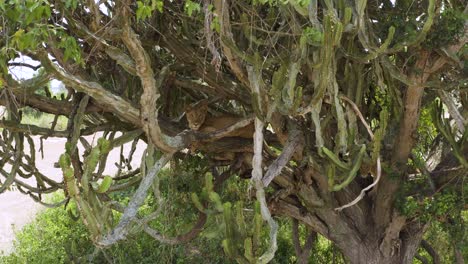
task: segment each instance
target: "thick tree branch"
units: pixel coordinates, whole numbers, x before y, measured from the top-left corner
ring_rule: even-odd
[[[283,150],[279,157],[271,164],[269,166],[267,171],[264,176],[262,180],[264,186],[267,187],[273,181],[275,177],[279,175],[284,167],[291,159],[294,154],[297,150],[300,145],[304,143],[304,138],[302,132],[296,129],[289,132],[289,137]]]
[[[462,250],[459,249],[461,248],[457,248],[455,244],[454,247],[455,263],[458,264],[464,264],[465,262]]]
[[[264,123],[257,117],[255,118],[254,147],[254,155],[252,161],[252,182],[256,190],[256,197],[260,204],[260,209],[263,220],[267,222],[270,228],[270,240],[268,249],[258,259],[258,263],[265,264],[272,260],[277,249],[277,239],[278,225],[274,220],[269,210],[265,196],[264,186],[262,180],[263,176],[262,161],[262,153],[264,136],[263,133]],[[260,94],[260,74],[254,70],[253,66],[249,66],[248,69],[250,83],[253,93]],[[258,95],[256,104],[261,105],[261,99]]]
[[[429,260],[423,256],[419,255],[421,254],[416,254],[415,257],[417,259],[423,263],[424,264],[430,264]]]
[[[14,121],[0,120],[0,128],[5,128],[13,132],[19,132],[34,135],[48,136],[55,137],[67,137],[68,135],[68,131],[58,131],[27,124],[18,124]]]
[[[105,89],[98,83],[84,80],[69,73],[60,68],[50,61],[47,54],[42,51],[39,55],[43,66],[47,69],[53,72],[56,77],[67,85],[68,85],[81,92],[83,92],[89,95],[102,104],[103,107],[110,109],[120,117],[120,118],[137,126],[141,126],[138,109],[134,108],[129,102]]]
[[[166,135],[161,131],[158,120],[158,112],[157,101],[160,96],[159,89],[169,69],[168,67],[163,68],[160,73],[158,81],[155,80],[149,56],[143,47],[138,37],[129,25],[128,14],[123,11],[122,16],[123,23],[122,40],[126,46],[135,62],[136,66],[137,74],[140,78],[143,90],[140,101],[141,107],[141,111],[140,116],[143,129],[151,140],[158,148],[167,153],[173,153],[185,146],[180,137],[172,138]],[[125,11],[126,6],[123,10]]]
[[[204,0],[203,5],[203,10],[205,14],[204,23],[204,29],[207,46],[211,53],[213,57],[211,64],[215,67],[216,71],[220,72],[221,63],[222,61],[221,56],[215,46],[213,28],[212,30],[213,15],[210,9],[211,1],[212,0]]]
[[[35,66],[28,63],[18,62],[8,62],[8,67],[26,67],[31,69],[35,71],[36,71],[41,67],[43,67],[40,64]]]
[[[433,264],[440,264],[441,262],[439,254],[436,251],[425,239],[421,240],[421,245],[432,258]]]
[[[392,162],[395,170],[404,172],[408,158],[414,145],[414,136],[418,123],[420,107],[420,103],[423,95],[424,89],[423,85],[429,76],[425,71],[431,53],[423,50],[419,55],[419,57],[415,64],[415,68],[410,77],[413,83],[417,83],[417,85],[409,86],[406,91],[404,106],[404,111],[398,136],[395,140],[395,147],[393,153],[393,158]],[[387,173],[381,180],[377,188],[376,204],[374,208],[374,218],[380,230],[383,230],[391,220],[393,204],[396,192],[398,190],[403,174],[397,179],[390,179]]]
[[[240,129],[249,125],[254,121],[254,117],[247,117],[231,125],[221,129],[208,133],[194,132],[196,140],[203,141],[214,141],[222,138],[227,136],[234,131]]]
[[[128,205],[125,209],[123,214],[118,224],[112,231],[97,242],[97,245],[103,247],[111,246],[117,242],[126,238],[130,228],[130,224],[135,218],[139,208],[143,203],[147,195],[147,193],[157,175],[160,171],[167,163],[170,160],[171,156],[166,154],[161,157],[155,164],[153,167],[143,179],[140,184],[137,190],[131,199]]]
[[[220,27],[220,34],[222,38],[226,37],[228,41],[235,43],[231,27],[230,17],[229,12],[230,10],[228,0],[214,0],[215,11],[219,19]],[[249,82],[245,71],[242,66],[242,62],[240,58],[238,58],[228,45],[227,46],[222,40],[221,42],[224,54],[226,57],[234,74],[241,83],[249,88]]]
[[[309,231],[309,233],[306,239],[306,241],[303,247],[300,246],[299,236],[300,238],[300,236],[298,227],[300,223],[296,220],[298,219],[293,219],[292,226],[292,235],[293,243],[296,255],[298,258],[298,263],[301,264],[306,264],[308,263],[308,259],[315,243],[317,237],[317,233],[313,231]]]

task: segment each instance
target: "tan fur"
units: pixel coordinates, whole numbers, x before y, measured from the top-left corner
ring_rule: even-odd
[[[186,116],[189,126],[192,130],[198,131],[205,121],[205,119],[207,115],[208,106],[208,102],[207,100],[203,100],[195,104],[187,106],[185,110]]]
[[[203,100],[195,104],[186,107],[186,116],[189,126],[193,130],[208,133],[223,129],[232,125],[238,122],[243,119],[241,117],[225,115],[217,117],[209,116],[207,111],[208,109],[208,101]],[[233,137],[252,138],[254,131],[254,124],[249,124],[248,126],[235,130],[225,136],[228,137]]]
[[[193,130],[207,133],[214,132],[232,125],[243,119],[240,117],[226,115],[217,117],[208,116],[208,100],[203,100],[187,107],[185,112],[189,127]],[[226,137],[239,137],[252,139],[254,131],[254,124],[249,124],[248,126],[235,130],[226,135]],[[225,161],[234,161],[239,154],[232,152],[225,152],[221,153],[217,153],[213,158],[216,160]],[[250,153],[243,153],[240,161],[244,170],[251,168],[252,154]],[[200,142],[193,142],[189,151],[194,152],[206,143]]]

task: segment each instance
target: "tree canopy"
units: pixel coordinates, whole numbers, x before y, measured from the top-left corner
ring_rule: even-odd
[[[223,246],[226,255],[242,263],[267,263],[275,256],[278,219],[294,219],[293,240],[298,255],[307,251],[299,245],[298,223],[332,241],[350,263],[412,263],[423,236],[431,222],[440,221],[452,234],[455,251],[459,251],[466,234],[462,214],[466,207],[466,177],[468,173],[468,84],[467,5],[461,0],[397,0],[393,1],[301,0],[229,0],[177,1],[151,0],[132,1],[24,0],[1,0],[0,5],[0,103],[8,110],[1,121],[0,154],[0,194],[14,184],[23,192],[40,201],[43,194],[64,190],[68,199],[75,203],[94,243],[100,247],[108,247],[136,232],[144,232],[166,244],[186,243],[201,233],[210,217],[222,217],[225,227]],[[192,230],[174,237],[162,233],[150,223],[160,215],[162,206],[172,200],[160,192],[158,174],[168,169],[178,181],[199,186],[191,195],[191,206],[197,210]],[[37,170],[35,152],[40,149],[32,139],[38,137],[65,137],[68,143],[58,163],[63,173],[63,182],[57,182]],[[103,175],[109,151],[140,139],[147,143],[145,158],[137,170],[128,166],[132,151],[119,164],[128,171],[111,177]],[[68,118],[67,129],[56,129],[57,120],[47,127],[25,124],[22,119],[29,108],[40,112]],[[221,198],[218,192],[228,178],[244,188],[237,197]],[[30,67],[38,73],[32,78],[19,80],[11,75],[12,67]],[[54,79],[62,81],[68,92],[61,96],[50,94],[48,83]],[[149,194],[155,198],[154,211],[143,216],[137,212]],[[116,202],[113,195],[122,191],[133,194],[127,205]],[[103,136],[94,147],[83,137],[103,131]],[[243,219],[243,206],[253,208],[255,213],[246,216],[253,221]],[[259,230],[268,230],[268,239],[259,244]],[[38,186],[29,186],[21,179],[35,177]],[[188,183],[179,172],[198,174]],[[35,63],[21,62],[16,59],[29,56]],[[244,199],[257,201],[248,205],[235,202]],[[78,143],[85,148],[84,154],[78,151]]]

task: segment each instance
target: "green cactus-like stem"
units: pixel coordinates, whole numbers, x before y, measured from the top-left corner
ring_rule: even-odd
[[[241,202],[237,202],[235,205],[236,217],[235,219],[237,227],[238,227],[241,237],[246,237],[248,234],[244,216],[243,211],[243,203]]]
[[[221,201],[220,196],[215,192],[210,192],[209,195],[209,199],[214,203],[215,207],[218,211],[223,211],[223,205]]]
[[[197,194],[196,193],[192,193],[191,196],[192,201],[197,209],[201,212],[204,212],[205,210],[204,206],[201,203]]]
[[[213,192],[214,188],[213,182],[213,178],[212,174],[208,173],[205,176],[205,187],[208,192]]]
[[[311,117],[314,125],[316,141],[316,146],[318,150],[319,155],[323,156],[322,148],[324,145],[324,140],[322,136],[322,129],[320,119],[320,111],[322,103],[322,100],[320,100],[317,105],[312,105],[311,112]]]
[[[352,15],[352,8],[348,7],[346,7],[344,11],[344,14],[342,22],[345,26],[350,23]]]
[[[388,51],[387,50],[393,39],[395,31],[395,27],[391,26],[388,31],[388,33],[387,37],[380,47],[375,50],[376,51],[371,51],[368,55],[363,58],[366,60],[373,60],[386,51]]]
[[[340,46],[341,38],[342,38],[343,28],[343,24],[341,22],[337,22],[335,25],[335,29],[333,42],[333,46]]]
[[[244,256],[249,262],[250,263],[255,263],[255,257],[253,253],[252,240],[251,238],[246,238],[244,241]]]
[[[349,165],[343,162],[331,151],[327,148],[326,147],[322,147],[322,152],[336,165],[340,168],[344,170],[348,171],[351,169]]]
[[[255,202],[254,212],[255,211],[254,219],[253,242],[253,248],[255,249],[259,247],[260,246],[261,236],[261,231],[263,223],[263,221],[260,210],[260,204],[257,200],[257,202]]]
[[[387,127],[389,115],[387,110],[385,108],[381,111],[380,115],[379,124],[379,128],[375,131],[374,135],[372,152],[371,156],[371,160],[374,164],[375,163],[380,154],[380,152],[382,145],[382,141],[385,135],[385,132]]]
[[[236,240],[235,235],[235,223],[234,219],[232,215],[232,207],[231,203],[227,202],[223,204],[223,213],[225,225],[226,242],[226,246],[228,250],[229,254],[231,254],[231,256],[236,257],[239,255],[238,251],[235,245]]]
[[[358,154],[358,156],[354,162],[354,164],[350,172],[349,172],[348,176],[341,184],[333,186],[331,190],[331,191],[335,192],[340,190],[349,185],[353,180],[357,174],[358,171],[361,165],[366,149],[366,145],[363,144]]]
[[[91,234],[91,238],[95,241],[97,241],[103,233],[105,227],[110,228],[112,223],[110,222],[111,211],[106,208],[97,195],[96,192],[103,192],[107,191],[112,183],[112,179],[110,176],[104,177],[104,179],[100,186],[96,187],[96,191],[92,188],[90,188],[90,178],[98,163],[101,157],[109,152],[111,148],[109,141],[100,138],[96,147],[92,148],[90,152],[84,161],[84,165],[83,174],[81,178],[80,184],[76,181],[69,154],[68,154],[71,149],[69,145],[66,153],[62,154],[59,160],[59,164],[62,169],[65,184],[68,194],[76,203],[84,222]]]
[[[422,28],[416,37],[412,40],[399,42],[400,43],[388,51],[388,53],[395,53],[400,51],[408,47],[417,45],[423,41],[431,28],[434,21],[436,4],[435,0],[429,0],[429,3],[427,9],[427,18]]]
[[[111,186],[113,181],[112,177],[107,175],[108,176],[104,176],[103,180],[99,186],[97,187],[95,191],[98,193],[103,193],[107,192],[107,191],[110,187]]]
[[[59,164],[61,167],[64,176],[64,180],[67,191],[70,197],[76,202],[78,210],[83,217],[83,221],[86,226],[90,230],[92,239],[97,239],[101,233],[100,224],[92,212],[89,206],[82,198],[80,194],[80,190],[78,186],[74,177],[74,172],[71,167],[70,156],[66,153],[60,156],[59,160]]]

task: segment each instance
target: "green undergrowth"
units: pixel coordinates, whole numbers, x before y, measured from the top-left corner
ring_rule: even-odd
[[[86,228],[81,219],[76,221],[63,208],[47,209],[39,213],[34,220],[17,233],[14,245],[14,253],[7,256],[0,256],[0,264],[13,264],[22,263],[26,264],[73,263],[227,263],[224,259],[222,252],[215,248],[216,244],[207,240],[202,237],[194,241],[189,245],[179,245],[173,246],[159,243],[144,233],[140,233],[136,236],[130,236],[127,240],[104,250],[96,249],[89,238]],[[62,198],[58,195],[53,195],[52,201],[58,201]],[[72,212],[76,210],[75,205],[71,204]]]
[[[42,210],[35,219],[16,234],[16,240],[14,244],[14,253],[7,256],[0,256],[0,263],[11,264],[90,263],[236,263],[234,259],[230,259],[225,253],[222,246],[224,225],[219,217],[209,216],[203,232],[196,238],[187,244],[179,245],[169,245],[160,243],[143,232],[137,234],[118,244],[106,249],[96,249],[92,243],[86,228],[81,219],[75,221],[69,212],[77,213],[75,204],[71,201],[64,211],[64,207]],[[184,184],[177,180],[167,172],[162,172],[161,177],[161,191],[166,201],[171,200],[163,205],[161,216],[151,223],[151,227],[170,237],[187,232],[196,220],[198,214],[190,199],[190,194],[194,191],[198,191],[203,184]],[[296,263],[297,259],[292,245],[291,226],[291,221],[283,218],[278,218],[279,229],[278,238],[278,249],[274,258],[270,263]],[[334,258],[336,263],[344,263],[338,250],[328,240],[319,236],[316,247],[312,250],[309,263],[330,263]],[[220,193],[222,200],[236,200],[236,194],[247,188],[247,184],[240,184],[234,179],[230,179],[224,184]],[[151,194],[139,211],[139,215],[144,216],[155,210],[156,202]],[[122,192],[112,197],[124,205],[128,203],[132,192]],[[51,202],[57,202],[63,200],[63,194],[53,194],[46,201]],[[186,173],[182,175],[188,182],[197,181],[195,174]],[[303,243],[307,232],[303,225],[300,226],[301,242]],[[268,232],[262,232],[261,242],[265,244],[268,240]],[[116,213],[114,221],[117,222],[120,214]],[[247,206],[250,201],[244,201]],[[246,223],[251,223],[249,218]],[[179,209],[185,206],[185,210]]]

